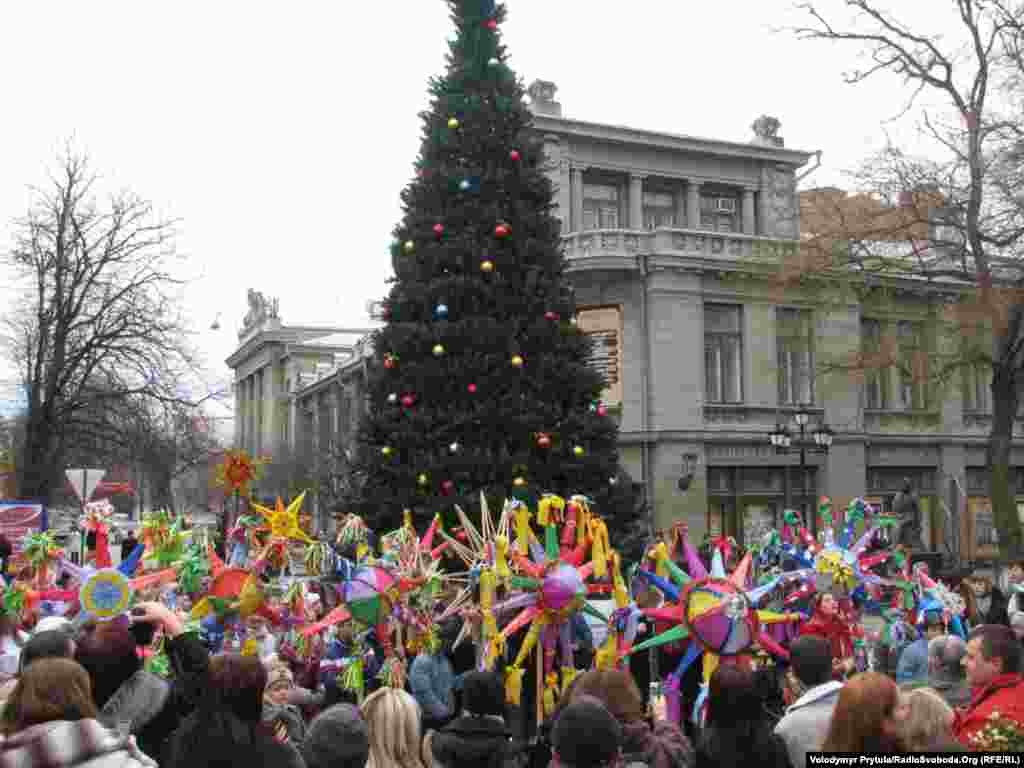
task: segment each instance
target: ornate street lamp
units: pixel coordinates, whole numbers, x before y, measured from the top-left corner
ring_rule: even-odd
[[[682,458],[682,463],[681,474],[678,481],[678,487],[680,491],[686,492],[690,486],[694,478],[699,461],[699,455],[695,453],[685,453]]]
[[[802,403],[793,415],[794,421],[799,431],[799,435],[794,446],[794,438],[786,426],[778,424],[769,435],[769,440],[778,453],[787,453],[792,449],[798,448],[800,452],[800,472],[802,489],[805,496],[808,491],[806,457],[807,452],[828,453],[833,441],[834,432],[822,422],[817,425],[811,434],[812,441],[807,440],[808,425],[811,419],[810,406]],[[816,535],[816,519],[804,509],[804,521]],[[788,508],[790,504],[790,485],[787,481],[785,503]]]

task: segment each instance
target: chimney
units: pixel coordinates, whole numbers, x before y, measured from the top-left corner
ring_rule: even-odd
[[[527,92],[530,97],[530,108],[535,114],[556,117],[562,117],[562,105],[554,100],[558,88],[553,82],[537,79],[528,87]]]

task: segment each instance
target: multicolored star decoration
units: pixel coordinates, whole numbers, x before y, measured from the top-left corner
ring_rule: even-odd
[[[640,612],[649,618],[671,624],[669,629],[627,650],[624,655],[674,642],[687,641],[686,651],[676,670],[667,678],[669,716],[678,719],[680,703],[679,686],[683,675],[693,662],[703,656],[702,687],[693,712],[694,720],[700,720],[711,676],[724,657],[731,662],[752,655],[756,646],[782,659],[788,659],[788,652],[765,631],[766,624],[802,621],[800,614],[781,613],[756,609],[757,604],[784,580],[796,575],[785,574],[753,589],[746,589],[754,557],[748,552],[731,574],[726,574],[722,546],[716,547],[713,554],[711,572],[707,573],[695,552],[687,560],[692,576],[685,573],[669,556],[667,545],[661,543],[647,556],[666,577],[641,569],[637,574],[660,591],[671,604],[660,608],[644,609]],[[684,547],[693,548],[684,540]]]
[[[287,560],[287,549],[290,541],[299,541],[311,546],[317,543],[302,528],[299,521],[300,511],[306,495],[305,490],[286,507],[279,496],[274,509],[253,503],[252,508],[263,516],[265,523],[260,530],[269,532],[269,537],[263,549],[256,558],[254,569],[261,572],[269,564],[278,568],[283,567]]]

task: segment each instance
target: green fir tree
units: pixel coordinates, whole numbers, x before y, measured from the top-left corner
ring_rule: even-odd
[[[499,29],[506,9],[490,0],[448,0],[458,36],[451,44],[446,76],[431,80],[432,108],[423,114],[423,140],[414,178],[403,192],[404,217],[394,231],[392,254],[395,277],[385,305],[386,326],[376,334],[369,383],[369,412],[361,431],[359,510],[373,529],[386,530],[401,525],[403,509],[412,509],[420,529],[439,511],[451,525],[453,504],[476,510],[481,490],[497,504],[510,495],[533,501],[543,493],[586,494],[616,532],[635,516],[634,486],[618,467],[617,424],[599,400],[605,382],[587,363],[590,340],[576,328],[574,298],[565,278],[565,262],[541,140],[532,129],[522,84],[507,65]]]

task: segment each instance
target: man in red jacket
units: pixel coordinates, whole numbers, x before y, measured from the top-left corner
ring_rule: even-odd
[[[969,748],[973,745],[970,738],[986,726],[989,718],[994,712],[1024,728],[1024,685],[1020,672],[1022,651],[1021,645],[1010,628],[1002,625],[982,625],[972,632],[963,661],[967,680],[972,690],[971,701],[966,708],[958,711],[954,723],[954,734],[959,741]]]

